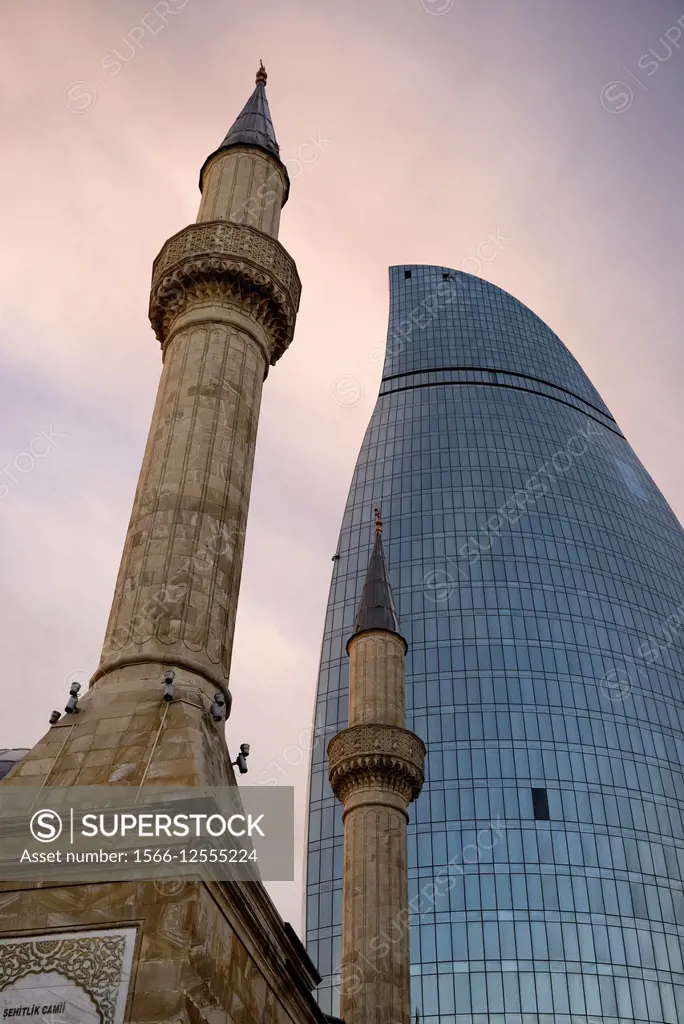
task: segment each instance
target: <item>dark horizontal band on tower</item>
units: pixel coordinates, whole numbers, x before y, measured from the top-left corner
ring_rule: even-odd
[[[472,365],[464,366],[443,366],[431,367],[384,376],[380,384],[399,378],[420,375],[427,373],[456,372],[465,372],[469,371],[505,375],[535,382],[562,392],[589,406],[597,412],[615,422],[614,418],[610,413],[606,412],[573,391],[546,379],[523,373],[506,368]]]
[[[499,369],[476,367],[438,367],[392,375],[382,378],[379,398],[404,391],[413,390],[429,387],[474,385],[478,386],[501,387],[551,399],[579,411],[619,436],[623,436],[612,416],[567,389],[532,376]],[[440,373],[468,373],[470,377],[458,379],[432,380],[383,389],[384,384],[404,378],[438,374]],[[501,377],[522,381],[531,381],[541,387],[526,387],[521,383],[506,383]],[[489,376],[478,379],[473,374],[485,374]],[[569,397],[562,397],[554,391]]]

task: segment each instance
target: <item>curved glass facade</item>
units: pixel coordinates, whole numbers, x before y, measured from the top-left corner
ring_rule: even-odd
[[[348,692],[346,641],[350,635],[372,541],[372,508],[380,504],[392,587],[409,649],[406,664],[408,723],[427,743],[427,785],[411,811],[409,842],[413,1005],[421,1010],[421,1024],[681,1024],[684,1020],[684,777],[684,665],[684,532],[581,368],[554,333],[520,302],[487,282],[445,267],[391,267],[391,306],[387,353],[380,394],[359,455],[342,524],[326,619],[316,711],[317,739],[312,757],[307,911],[308,950],[324,977],[319,999],[324,1010],[336,1013],[342,874],[342,813],[327,784],[326,743],[346,723]]]

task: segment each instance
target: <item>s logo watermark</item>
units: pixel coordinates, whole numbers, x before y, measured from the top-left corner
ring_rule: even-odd
[[[55,811],[48,809],[44,809],[36,812],[31,818],[30,823],[30,830],[33,838],[40,842],[46,843],[55,841],[61,835],[63,828],[63,824],[60,815]]]

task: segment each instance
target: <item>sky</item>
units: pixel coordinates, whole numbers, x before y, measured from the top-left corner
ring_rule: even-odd
[[[265,382],[231,677],[234,706],[226,731],[230,749],[251,743],[248,783],[276,781],[296,788],[299,880],[268,886],[282,915],[301,931],[301,871],[308,758],[318,662],[333,554],[353,467],[378,389],[386,330],[389,264],[430,263],[474,272],[517,296],[557,332],[584,368],[677,515],[684,515],[681,310],[683,210],[681,197],[684,0],[317,0],[266,0],[249,5],[227,0],[71,0],[67,6],[42,0],[4,0],[0,12],[0,80],[4,107],[0,194],[0,613],[3,662],[1,747],[30,746],[45,732],[52,708],[62,709],[70,681],[86,682],[97,665],[161,367],[160,349],[147,320],[151,264],[166,238],[196,219],[199,168],[223,137],[251,92],[260,57],[268,68],[268,98],[292,191],[281,220],[280,239],[296,261],[304,287],[294,342]]]

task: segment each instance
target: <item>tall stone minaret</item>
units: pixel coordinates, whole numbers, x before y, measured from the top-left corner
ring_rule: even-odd
[[[288,173],[280,158],[265,92],[266,72],[261,65],[253,93],[218,149],[207,158],[200,173],[201,200],[197,221],[170,238],[154,261],[149,315],[162,350],[163,367],[100,662],[79,708],[84,713],[63,718],[12,773],[12,778],[40,779],[44,768],[51,786],[118,783],[225,784],[235,782],[222,728],[215,728],[206,713],[217,695],[226,717],[230,712],[229,674],[262,389],[265,377],[292,340],[301,287],[295,264],[277,239],[280,213],[289,191]],[[70,729],[53,762],[44,753],[55,743],[54,730]],[[173,672],[173,702],[162,702],[165,673]],[[88,745],[98,731],[97,755]]]
[[[200,178],[202,197],[197,221],[168,240],[153,265],[150,317],[162,348],[163,368],[101,660],[88,692],[52,727],[0,785],[37,787],[43,800],[51,787],[128,786],[132,804],[141,786],[235,785],[220,707],[230,710],[229,671],[262,386],[267,372],[291,342],[300,292],[296,266],[277,240],[280,211],[288,193],[288,174],[280,159],[265,94],[266,72],[260,67],[255,90],[219,148],[205,161]],[[169,887],[151,881],[75,881],[53,884],[36,868],[36,882],[0,882],[0,1012],[30,1004],[58,1010],[64,999],[79,1019],[140,1024],[214,1024],[226,1021],[323,1023],[311,993],[318,977],[293,931],[280,918],[262,884],[187,878]],[[78,1010],[96,999],[101,1012],[78,1016]]]
[[[292,339],[300,292],[296,265],[277,239],[281,208],[287,199],[290,179],[280,158],[265,92],[266,74],[263,64],[257,73],[255,90],[220,146],[204,163],[200,177],[201,200],[197,222],[168,239],[154,262],[149,317],[162,348],[163,368],[100,664],[93,681],[101,685],[111,675],[131,677],[143,666],[170,666],[223,691],[230,703],[228,681],[263,380]]]
[[[382,540],[382,521],[378,509],[375,514],[375,541],[360,601],[353,634],[346,645],[349,656],[349,727],[336,735],[328,744],[329,774],[332,789],[343,805],[344,843],[342,942],[340,1013],[346,1024],[410,1024],[410,967],[408,917],[407,832],[408,804],[420,794],[424,778],[425,745],[414,733],[406,729],[404,667],[407,644],[401,633],[387,572]]]

